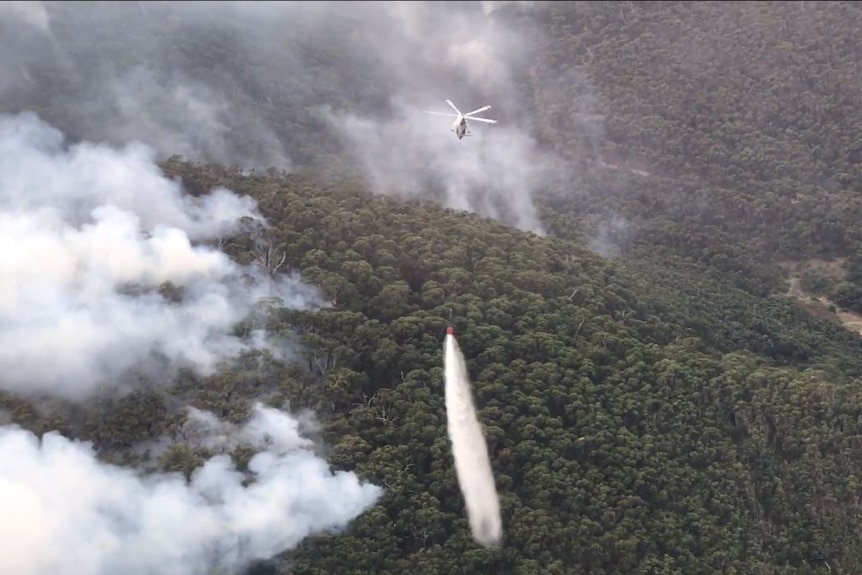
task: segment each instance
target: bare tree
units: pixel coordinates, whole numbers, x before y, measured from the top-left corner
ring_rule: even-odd
[[[259,265],[265,269],[269,276],[274,276],[282,267],[286,260],[286,252],[273,247],[271,242],[267,241],[264,245],[259,246],[256,241],[254,251],[255,257],[254,261]]]
[[[270,277],[274,276],[284,265],[286,261],[286,250],[273,245],[272,240],[267,236],[266,229],[266,225],[261,221],[256,219],[248,218],[242,222],[245,229],[251,238],[252,246],[253,262],[263,268]]]
[[[321,376],[325,376],[327,372],[336,367],[338,362],[335,354],[328,350],[324,350],[320,352],[315,351],[313,355],[313,360],[318,372]]]

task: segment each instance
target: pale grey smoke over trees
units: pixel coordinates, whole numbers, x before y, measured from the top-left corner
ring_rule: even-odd
[[[0,112],[33,111],[72,137],[121,145],[138,138],[164,157],[177,154],[190,159],[259,168],[290,168],[351,160],[364,170],[374,191],[408,197],[426,197],[541,233],[532,198],[542,187],[545,161],[529,132],[532,110],[523,99],[520,75],[529,66],[531,49],[524,30],[497,16],[506,3],[338,2],[150,2],[104,4],[36,2],[4,9],[0,27]],[[458,143],[444,118],[422,115],[422,109],[446,109],[444,99],[449,97],[466,112],[490,103],[497,126],[476,126],[477,137]]]

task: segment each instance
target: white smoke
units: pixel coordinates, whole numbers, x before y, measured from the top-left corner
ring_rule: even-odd
[[[387,115],[333,110],[323,105],[322,113],[365,169],[375,192],[405,197],[437,197],[446,207],[473,212],[543,236],[544,232],[532,199],[541,188],[550,162],[529,133],[528,115],[515,98],[520,89],[513,77],[514,62],[523,59],[528,49],[520,32],[490,19],[481,9],[407,2],[390,2],[380,13],[380,20],[391,24],[368,41],[381,49],[385,69],[393,78]],[[425,114],[424,110],[453,113],[444,101],[451,98],[463,114],[490,104],[492,108],[480,116],[499,121],[494,125],[467,122],[472,136],[459,141],[449,128],[455,119]]]
[[[545,187],[539,175],[547,159],[530,135],[535,119],[533,93],[525,74],[535,61],[531,29],[500,13],[529,2],[315,2],[237,2],[23,3],[0,22],[0,111],[41,110],[71,137],[122,144],[139,138],[163,157],[179,154],[193,160],[265,169],[307,167],[336,172],[346,167],[348,157],[362,167],[378,192],[435,199],[445,194],[447,206],[471,211],[538,233],[542,232],[532,198]],[[466,112],[490,103],[497,126],[475,125],[476,137],[457,143],[446,118],[425,118],[422,109],[449,111],[444,99],[450,98]],[[50,33],[40,34],[17,20],[33,21],[38,10]],[[396,166],[403,182],[386,175]]]
[[[483,12],[487,15],[507,5],[518,5],[522,7],[533,7],[536,3],[532,0],[481,0],[480,3],[482,6]]]
[[[254,443],[262,438],[271,449],[286,450],[313,446],[313,441],[301,437],[301,429],[308,429],[318,431],[311,412],[302,413],[290,418],[285,417],[278,410],[262,408],[256,405],[253,419],[240,428],[229,422],[219,420],[214,414],[191,407],[187,409],[188,417],[182,434],[190,443],[213,451],[222,452],[230,451],[241,444]]]
[[[399,104],[394,115],[386,120],[377,120],[346,114],[333,114],[332,118],[352,145],[368,173],[375,192],[407,197],[423,197],[436,188],[442,195],[442,203],[449,208],[477,213],[483,216],[505,221],[518,228],[543,235],[531,192],[539,186],[544,162],[533,140],[513,126],[501,125],[467,124],[473,135],[459,142],[450,129],[451,119],[427,114],[415,107]]]
[[[632,233],[630,223],[622,216],[615,214],[608,219],[599,222],[593,235],[589,238],[588,245],[591,250],[604,257],[614,257],[619,256],[625,246],[630,242]]]
[[[15,426],[0,427],[0,539],[5,543],[0,558],[0,572],[4,575],[203,575],[215,572],[236,573],[253,560],[267,559],[292,548],[310,534],[340,529],[374,503],[382,493],[379,487],[361,483],[353,473],[331,473],[326,463],[307,449],[309,442],[298,435],[296,423],[286,414],[258,405],[249,424],[236,430],[240,440],[266,450],[255,455],[248,465],[253,481],[249,484],[245,475],[236,471],[229,456],[215,456],[194,472],[190,482],[176,474],[157,474],[143,477],[130,470],[99,463],[88,444],[75,442],[52,432],[40,438]]]
[[[0,117],[0,378],[0,388],[19,394],[49,394],[69,399],[80,399],[131,370],[153,370],[157,365],[185,363],[207,374],[221,361],[246,349],[251,344],[232,335],[231,330],[261,297],[278,296],[287,307],[316,306],[316,294],[293,278],[272,282],[255,269],[240,267],[218,250],[191,243],[231,234],[241,216],[259,218],[254,201],[221,188],[200,199],[184,195],[180,185],[161,174],[149,148],[135,143],[117,151],[100,145],[82,144],[63,149],[63,135],[29,113],[13,117]],[[167,281],[184,290],[179,302],[164,296],[157,289]]]
[[[212,161],[222,164],[238,164],[243,166],[290,169],[290,162],[282,145],[262,120],[255,115],[245,119],[245,129],[254,130],[255,141],[245,141],[242,151],[231,139],[233,129],[228,119],[234,110],[226,95],[218,93],[200,82],[187,79],[178,71],[157,73],[146,67],[136,67],[126,70],[117,70],[107,84],[103,97],[111,97],[111,106],[101,131],[109,141],[124,142],[141,139],[163,156],[179,155],[192,161]]]
[[[0,4],[0,18],[13,18],[18,20],[43,32],[49,32],[50,28],[50,19],[42,3],[38,1],[3,0]]]
[[[485,438],[476,413],[464,357],[453,335],[446,335],[444,357],[445,391],[448,430],[458,482],[464,498],[473,537],[479,543],[486,546],[498,545],[502,537],[502,524],[498,497]]]

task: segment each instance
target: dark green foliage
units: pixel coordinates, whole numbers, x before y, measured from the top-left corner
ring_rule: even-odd
[[[855,283],[846,281],[842,281],[835,286],[830,295],[832,300],[840,307],[862,313],[862,287]]]
[[[781,572],[789,566],[802,572],[813,568],[809,556],[823,553],[833,569],[862,566],[853,536],[858,506],[855,483],[857,418],[862,400],[848,374],[860,372],[860,340],[832,323],[814,320],[787,300],[758,298],[739,290],[710,292],[711,277],[664,276],[687,287],[693,300],[676,309],[662,295],[661,275],[594,258],[572,243],[513,232],[489,221],[436,208],[367,197],[345,184],[320,191],[300,177],[241,177],[222,170],[171,163],[169,171],[252,193],[275,225],[271,239],[339,305],[323,312],[281,312],[270,317],[270,330],[297,330],[305,344],[307,376],[319,382],[305,401],[323,414],[332,463],[386,487],[386,496],[341,536],[309,539],[291,557],[290,573],[387,573],[420,572],[529,573]],[[481,550],[471,540],[449,453],[442,388],[442,335],[451,320],[466,355],[501,494],[507,541],[501,550]]]
[[[270,332],[300,339],[304,356],[297,365],[285,366],[263,353],[247,353],[208,379],[184,374],[170,387],[95,404],[93,416],[60,409],[45,417],[12,400],[5,404],[13,419],[39,431],[54,428],[94,442],[101,455],[119,461],[130,446],[165,436],[173,443],[155,462],[163,469],[188,475],[211,454],[186,436],[176,405],[190,404],[236,423],[246,418],[253,400],[315,410],[324,421],[322,436],[334,467],[352,470],[387,489],[383,499],[340,535],[311,538],[276,562],[280,573],[549,573],[753,573],[816,572],[818,556],[843,573],[862,567],[857,538],[862,397],[856,376],[862,371],[860,339],[832,322],[815,320],[787,299],[760,297],[724,286],[696,265],[668,260],[674,276],[640,260],[601,260],[573,242],[516,232],[490,221],[428,205],[373,198],[348,181],[322,189],[301,175],[242,175],[232,170],[170,161],[163,168],[199,190],[219,185],[254,196],[272,226],[264,238],[285,255],[286,269],[300,269],[334,305],[317,313],[262,308],[260,319]],[[442,336],[452,322],[466,356],[499,487],[506,535],[502,549],[479,549],[471,539],[447,441],[442,379]],[[239,261],[253,261],[255,244],[241,235],[223,246]],[[232,453],[241,469],[252,453],[242,445]]]
[[[859,239],[862,210],[858,190],[862,169],[858,137],[862,85],[855,71],[862,56],[857,38],[862,11],[852,2],[558,2],[533,11],[538,56],[532,68],[540,138],[579,167],[576,194],[568,180],[552,188],[542,201],[544,217],[555,235],[584,238],[616,218],[626,222],[628,244],[643,246],[658,259],[672,253],[719,271],[727,282],[759,295],[778,289],[778,261],[851,254]],[[599,133],[603,137],[591,140],[586,136]]]
[[[859,544],[862,443],[862,339],[828,319],[816,319],[786,296],[780,263],[816,257],[846,257],[846,274],[840,280],[811,270],[798,278],[803,290],[862,312],[862,287],[859,121],[858,36],[862,15],[856,3],[570,2],[547,4],[518,19],[536,48],[522,87],[537,106],[536,136],[566,159],[571,173],[556,174],[537,201],[550,238],[518,233],[486,220],[420,203],[370,197],[357,180],[321,181],[319,171],[243,176],[236,170],[167,160],[162,167],[196,195],[219,185],[253,196],[272,225],[264,239],[289,269],[299,269],[334,305],[318,313],[267,309],[235,329],[241,335],[261,320],[270,332],[299,340],[304,357],[288,367],[263,354],[248,354],[207,379],[184,375],[165,389],[98,402],[86,411],[66,407],[40,411],[7,398],[0,405],[12,422],[92,440],[105,458],[121,459],[132,445],[166,436],[175,442],[159,459],[160,468],[188,475],[209,454],[181,436],[176,405],[192,404],[233,422],[244,420],[253,400],[315,410],[323,419],[328,461],[387,488],[385,497],[339,536],[313,537],[270,567],[284,574],[514,573],[523,575],[583,573],[854,573],[862,569]],[[443,333],[451,322],[466,355],[502,501],[506,542],[499,550],[480,549],[471,540],[447,442],[441,367]],[[296,139],[293,159],[305,167],[329,163],[332,144],[302,110],[317,95],[302,81],[288,77],[265,114],[278,131]],[[190,35],[170,50],[190,59],[201,74],[215,64],[241,74],[229,41]],[[226,240],[222,248],[240,263],[260,261],[259,247],[248,235]],[[584,247],[589,240],[618,257],[600,260]],[[370,81],[363,102],[380,102],[383,88]],[[241,468],[252,454],[242,446],[233,453]],[[174,286],[163,285],[162,294],[180,297]],[[319,73],[333,56],[322,52]],[[50,99],[66,91],[43,90]]]

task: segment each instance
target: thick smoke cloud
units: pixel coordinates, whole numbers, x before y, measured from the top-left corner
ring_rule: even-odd
[[[254,201],[221,188],[199,199],[183,194],[180,185],[162,175],[153,161],[152,151],[137,143],[118,150],[86,143],[64,148],[62,134],[30,114],[0,118],[0,365],[0,388],[20,394],[46,394],[78,400],[133,370],[151,370],[160,365],[187,365],[207,374],[222,359],[235,355],[252,344],[263,345],[261,338],[248,342],[231,335],[231,330],[261,297],[278,297],[288,307],[317,306],[316,293],[293,277],[275,282],[255,268],[242,268],[221,252],[192,241],[217,239],[236,230],[239,217],[259,218]],[[168,281],[181,290],[179,298],[159,289]]]
[[[379,487],[361,483],[353,473],[331,473],[326,463],[311,452],[310,442],[299,435],[297,423],[286,414],[258,405],[248,426],[221,429],[244,444],[263,450],[249,461],[251,483],[226,455],[215,456],[194,472],[190,483],[178,475],[156,474],[142,477],[130,470],[99,463],[89,444],[75,442],[52,432],[39,439],[27,431],[11,426],[0,428],[0,539],[6,543],[0,557],[0,574],[9,575],[133,575],[155,573],[163,575],[202,575],[217,572],[235,574],[253,560],[266,559],[296,546],[304,538],[314,533],[338,530],[375,502],[382,492]]]
[[[5,100],[0,111],[15,113],[38,108],[41,114],[73,138],[123,145],[132,140],[142,140],[163,158],[179,154],[191,160],[239,165],[251,168],[290,168],[290,158],[259,108],[261,103],[243,89],[243,78],[212,60],[236,51],[228,45],[234,35],[254,37],[248,21],[236,21],[237,11],[214,2],[195,11],[158,2],[108,3],[26,2],[0,9],[0,77],[0,96]],[[208,18],[209,13],[222,11],[221,19]]]
[[[541,181],[541,158],[530,138],[512,126],[469,125],[473,135],[460,142],[448,130],[451,122],[448,118],[423,114],[422,110],[404,104],[389,120],[378,120],[350,115],[333,116],[333,120],[343,131],[367,169],[374,187],[378,192],[415,198],[436,192],[445,207],[472,212],[504,221],[519,228],[541,234],[543,230],[537,216],[531,193]]]
[[[379,17],[389,25],[369,42],[382,52],[391,81],[390,107],[386,114],[327,113],[328,120],[367,170],[377,192],[415,197],[437,192],[447,207],[475,212],[536,233],[543,233],[533,203],[534,193],[541,188],[548,162],[526,130],[526,112],[517,97],[514,67],[526,68],[522,61],[529,51],[520,35],[489,17],[476,6],[440,8],[421,3],[396,3]],[[450,112],[446,99],[452,99],[463,114],[489,104],[493,107],[481,116],[499,120],[497,125],[467,124],[474,135],[459,142],[449,128],[455,119],[424,114],[424,110]]]
[[[187,366],[205,374],[246,348],[265,346],[278,356],[289,353],[257,332],[242,338],[232,330],[265,297],[299,309],[322,305],[317,293],[291,274],[272,278],[257,267],[240,266],[211,245],[243,229],[240,220],[262,219],[253,200],[221,188],[194,199],[158,170],[156,160],[179,154],[189,159],[255,168],[289,168],[308,161],[336,140],[315,108],[329,95],[349,94],[350,77],[332,66],[351,67],[338,57],[304,70],[326,55],[328,4],[121,2],[115,3],[0,2],[0,391],[81,401],[107,386],[134,384],[136,374],[167,375],[166,371]],[[259,406],[248,424],[234,427],[202,411],[190,410],[196,443],[217,453],[186,482],[182,476],[138,472],[99,463],[91,447],[50,432],[41,439],[16,426],[0,426],[0,540],[10,544],[0,555],[0,573],[15,575],[75,575],[240,573],[249,563],[291,549],[310,534],[340,529],[378,499],[381,490],[347,473],[332,474],[301,433],[304,421]],[[240,474],[226,453],[243,444],[260,451]],[[380,106],[373,93],[358,96],[362,106]],[[167,449],[170,439],[153,440],[154,451]],[[0,411],[0,425],[11,420]]]
[[[532,59],[526,32],[498,16],[511,2],[182,2],[84,3],[42,2],[7,10],[0,28],[0,110],[14,113],[38,107],[40,115],[72,137],[121,145],[138,138],[163,157],[178,154],[191,159],[259,168],[342,164],[349,159],[365,170],[376,192],[432,198],[541,233],[531,198],[541,188],[544,159],[529,134],[533,109],[523,99],[523,76]],[[424,109],[448,111],[444,99],[450,98],[466,112],[490,103],[497,126],[475,125],[476,137],[459,143],[448,129],[448,119],[421,114]]]
[[[14,19],[43,32],[49,32],[49,17],[43,5],[39,2],[35,2],[15,0],[0,2],[0,18]]]

